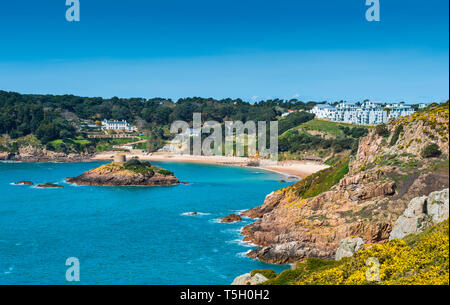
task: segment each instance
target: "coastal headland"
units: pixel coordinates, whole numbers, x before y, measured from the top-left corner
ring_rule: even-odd
[[[304,178],[314,173],[329,167],[328,165],[314,161],[291,160],[274,162],[269,160],[243,157],[215,156],[179,155],[171,153],[166,153],[158,152],[150,154],[146,154],[141,152],[121,152],[128,159],[137,158],[144,161],[179,162],[231,166],[254,167],[265,170],[279,173],[288,177],[297,179]],[[63,163],[72,162],[112,161],[117,153],[117,151],[110,151],[94,154],[69,154],[57,153],[33,149],[33,150],[26,154],[19,154],[15,155],[4,153],[0,153],[0,160],[11,162],[59,162]]]

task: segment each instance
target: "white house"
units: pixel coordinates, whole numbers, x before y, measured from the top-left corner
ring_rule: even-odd
[[[285,117],[293,113],[295,113],[299,111],[297,110],[288,110],[287,112],[283,113],[282,113],[281,117]]]
[[[132,132],[136,130],[136,128],[127,123],[125,120],[119,121],[115,121],[103,120],[102,123],[102,130],[110,130],[119,131]]]
[[[330,105],[326,104],[319,104],[315,106],[314,106],[312,110],[310,112],[314,114],[315,114],[316,118],[325,119],[333,119],[336,111],[336,108]]]

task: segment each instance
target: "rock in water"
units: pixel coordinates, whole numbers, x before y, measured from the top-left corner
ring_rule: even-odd
[[[227,223],[238,222],[242,221],[242,220],[241,216],[234,214],[230,214],[230,215],[223,218],[221,220],[222,223]]]
[[[33,182],[29,181],[21,181],[14,183],[14,185],[33,185]]]
[[[255,273],[254,275],[249,274],[251,273],[246,273],[235,278],[231,284],[232,285],[255,285],[268,281],[268,278],[259,273]]]
[[[432,192],[427,196],[423,196],[414,198],[409,202],[408,206],[402,215],[398,218],[388,240],[398,238],[400,239],[409,234],[415,233],[416,234],[421,232],[434,223],[437,223],[446,219],[449,217],[449,190],[448,188],[441,191]]]
[[[335,256],[335,260],[339,260],[345,257],[349,257],[353,256],[353,254],[360,250],[364,248],[364,241],[359,237],[353,238],[349,237],[340,241],[340,243],[339,247],[336,252]]]
[[[121,163],[113,162],[88,171],[77,177],[73,178],[71,177],[67,178],[67,182],[82,185],[109,186],[166,186],[180,184],[179,180],[174,176],[172,172],[166,170],[152,165],[148,162],[141,162],[135,159],[133,159],[127,162]]]
[[[46,183],[44,184],[39,184],[35,187],[40,188],[63,188],[63,186],[51,183]]]

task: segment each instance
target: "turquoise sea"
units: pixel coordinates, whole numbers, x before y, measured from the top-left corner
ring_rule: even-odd
[[[103,163],[86,163],[0,163],[0,284],[68,284],[65,278],[67,257],[77,257],[80,262],[80,284],[230,284],[235,277],[254,269],[270,268],[280,271],[289,267],[265,264],[244,256],[253,246],[241,242],[240,227],[254,220],[246,219],[242,223],[228,224],[218,223],[217,218],[262,204],[267,194],[293,182],[283,183],[279,179],[287,179],[279,174],[254,169],[197,164],[154,162],[174,172],[179,179],[193,184],[167,187],[111,187],[77,186],[65,183],[65,177],[78,175]],[[11,183],[31,179],[35,184],[50,182],[61,184],[64,189],[40,189],[30,186],[16,186]],[[199,215],[189,216],[184,213],[198,211]]]

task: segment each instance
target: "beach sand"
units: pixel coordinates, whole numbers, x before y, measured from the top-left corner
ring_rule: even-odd
[[[260,169],[276,172],[288,176],[294,176],[298,178],[303,178],[323,169],[327,168],[330,166],[310,161],[297,161],[293,160],[274,162],[267,160],[259,160],[260,166],[252,166],[248,164],[256,161],[255,159],[240,157],[214,156],[179,155],[168,153],[160,153],[146,154],[137,152],[133,153],[128,152],[126,153],[119,153],[126,155],[127,160],[137,156],[140,160],[155,161],[186,162],[191,163],[212,164],[233,166],[254,167]],[[92,160],[112,160],[114,156],[118,152],[104,152],[93,157]]]

